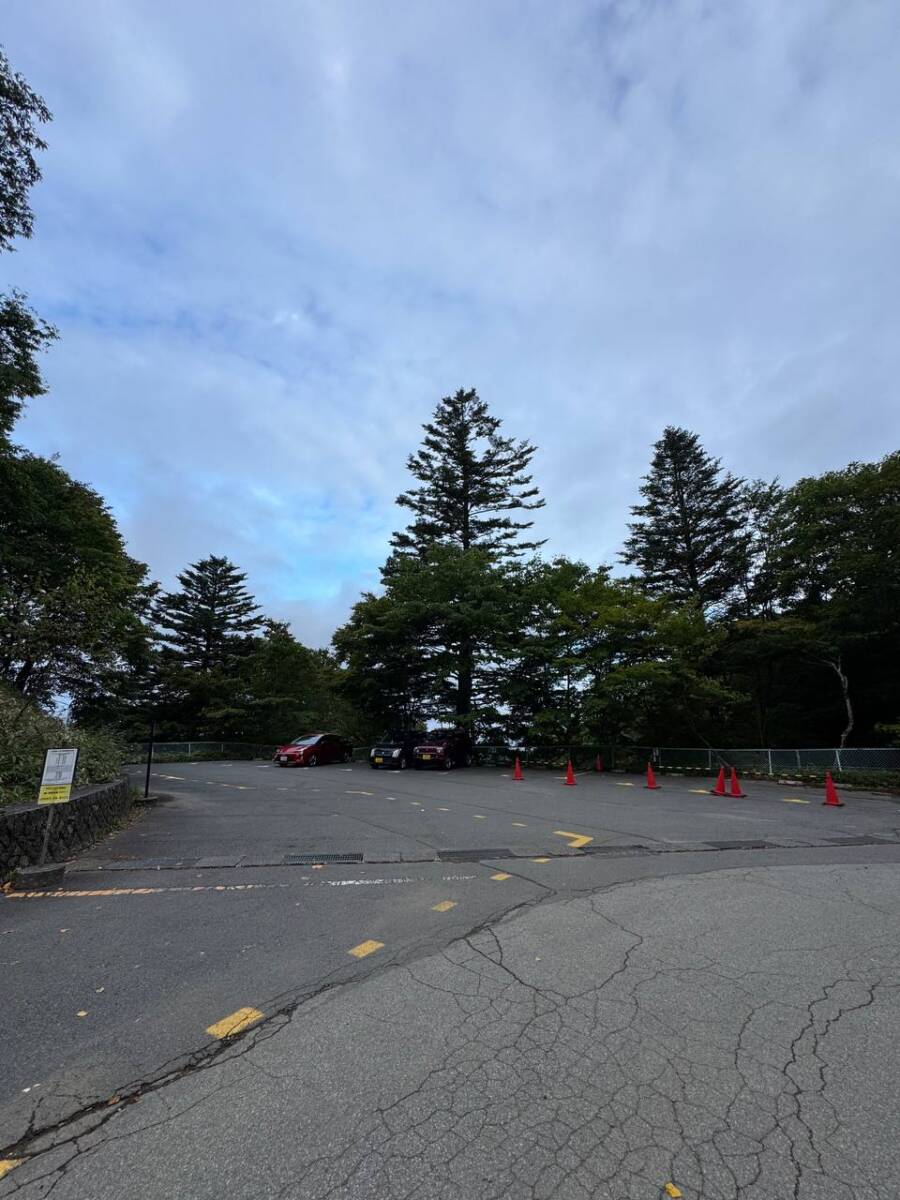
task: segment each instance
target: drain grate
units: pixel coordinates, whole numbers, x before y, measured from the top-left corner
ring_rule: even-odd
[[[623,857],[632,857],[650,855],[656,852],[650,848],[642,845],[636,845],[606,846],[602,845],[584,847],[582,853],[587,855],[598,856]]]
[[[335,853],[324,853],[322,854],[299,854],[285,855],[282,860],[284,865],[346,864],[358,864],[364,861],[362,853],[339,854]]]
[[[439,850],[439,859],[443,862],[463,862],[478,861],[484,859],[502,859],[516,857],[510,848],[501,848],[485,849],[480,848],[465,850]]]
[[[766,842],[762,840],[739,840],[717,841],[707,840],[705,844],[717,850],[765,849],[769,848]]]

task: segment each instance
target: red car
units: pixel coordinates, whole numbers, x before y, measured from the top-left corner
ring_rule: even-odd
[[[335,734],[325,733],[312,733],[300,737],[276,750],[273,760],[281,767],[303,765],[312,767],[335,762],[350,762],[352,755],[352,748],[346,740]]]

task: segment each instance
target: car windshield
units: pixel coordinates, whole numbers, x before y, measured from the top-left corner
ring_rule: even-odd
[[[290,744],[296,746],[315,745],[319,740],[321,735],[306,735],[304,736],[293,740]]]

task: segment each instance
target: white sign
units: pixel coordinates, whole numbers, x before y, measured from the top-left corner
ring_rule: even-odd
[[[69,749],[59,749],[55,748],[46,750],[38,802],[40,804],[53,804],[69,802],[71,795],[72,785],[74,780],[79,752],[77,748]]]

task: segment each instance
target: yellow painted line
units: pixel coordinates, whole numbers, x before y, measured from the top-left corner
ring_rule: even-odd
[[[688,789],[689,792],[693,794],[704,795],[713,794],[707,789]]]
[[[445,807],[440,807],[439,806],[438,811],[446,812],[450,811],[450,809]]]
[[[276,887],[281,888],[290,886],[282,883],[270,884],[249,883],[232,885],[205,885],[154,887],[115,888],[47,891],[15,892],[7,893],[6,899],[84,898],[134,895],[132,896],[155,895],[176,892],[205,892],[209,891],[222,892],[256,890]]]
[[[616,786],[627,787],[631,787],[636,786],[632,782],[618,781],[614,781]]]
[[[263,1019],[263,1013],[253,1007],[244,1007],[206,1028],[206,1032],[218,1039],[223,1039],[236,1034]]]
[[[572,848],[580,848],[588,844],[594,840],[593,837],[588,836],[566,831],[558,830],[553,832],[555,835],[571,839],[568,844]]]
[[[782,802],[786,803],[799,804],[809,804],[810,800],[792,797],[791,797],[789,798],[782,798]]]
[[[508,873],[500,872],[496,873],[491,875],[490,879],[497,881],[503,881],[511,877]]]
[[[0,1180],[11,1171],[25,1161],[24,1159],[0,1159]]]
[[[683,1194],[679,1188],[671,1182],[667,1182],[664,1187],[666,1194],[674,1200],[678,1200]]]
[[[546,857],[533,858],[532,862],[540,864],[544,864],[550,861],[550,859]]]
[[[348,790],[345,794],[353,795],[357,795],[372,796],[375,794],[370,791],[358,790]]]
[[[487,819],[486,816],[478,814],[474,814],[474,819],[477,819],[482,820]]]
[[[457,906],[457,902],[449,900],[444,900],[432,906],[433,911],[441,913],[448,911]]]
[[[348,953],[357,958],[363,958],[384,947],[384,943],[374,940],[367,940],[348,950]]]
[[[187,777],[182,777],[178,776],[159,773],[154,773],[157,777],[170,780],[178,780],[182,781]]]
[[[528,826],[524,823],[518,822],[512,822],[513,827],[526,827]]]

